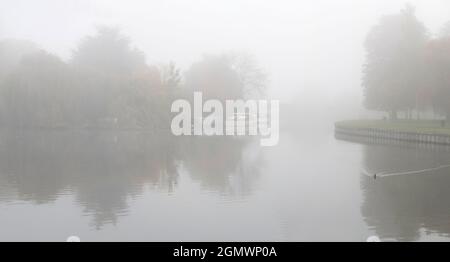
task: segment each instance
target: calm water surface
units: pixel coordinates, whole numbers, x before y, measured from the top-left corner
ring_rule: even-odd
[[[259,147],[259,140],[225,138],[176,138],[162,135],[127,132],[56,132],[5,132],[0,135],[0,241],[64,241],[68,236],[77,235],[84,241],[332,241],[365,241],[370,235],[377,235],[385,241],[412,241],[449,240],[450,228],[450,170],[441,170],[418,175],[384,177],[376,180],[360,173],[362,168],[375,172],[399,172],[427,168],[450,163],[450,148],[336,137],[331,133],[299,136],[296,132],[282,132],[279,146],[267,148]]]

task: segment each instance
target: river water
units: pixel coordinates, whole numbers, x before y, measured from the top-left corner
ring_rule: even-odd
[[[64,241],[73,234],[83,241],[365,241],[369,236],[377,235],[384,241],[415,241],[450,240],[450,169],[437,170],[422,174],[375,178],[362,174],[362,168],[373,172],[399,172],[429,168],[450,163],[450,148],[335,136],[332,131],[310,135],[299,135],[299,131],[281,132],[278,147],[259,147],[259,140],[218,137],[176,138],[153,133],[145,134],[132,132],[32,131],[26,132],[3,132],[0,136],[0,241]]]

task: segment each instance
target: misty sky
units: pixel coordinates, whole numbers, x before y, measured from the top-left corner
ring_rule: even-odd
[[[363,41],[368,30],[382,15],[397,12],[407,3],[403,0],[355,0],[265,1],[226,0],[222,1],[200,0],[165,0],[143,1],[133,0],[121,1],[99,0],[0,0],[0,38],[16,38],[32,40],[44,48],[66,59],[82,37],[93,33],[97,25],[110,25],[117,26],[132,39],[133,44],[145,52],[149,63],[167,62],[172,60],[185,69],[193,62],[199,59],[203,53],[215,53],[231,50],[247,50],[256,55],[261,63],[270,74],[271,82],[270,95],[284,99],[304,97],[324,99],[327,103],[347,98],[360,104],[361,94],[361,66],[364,60]],[[413,0],[408,2],[416,6],[418,16],[434,34],[450,17],[450,0]]]

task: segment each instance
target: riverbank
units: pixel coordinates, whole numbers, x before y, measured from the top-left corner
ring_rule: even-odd
[[[376,138],[397,140],[418,142],[423,143],[450,144],[450,124],[437,120],[398,120],[394,121],[386,120],[353,120],[349,121],[342,121],[335,123],[335,132],[338,134],[343,134],[353,136],[360,136]]]

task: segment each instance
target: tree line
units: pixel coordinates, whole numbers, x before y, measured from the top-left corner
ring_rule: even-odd
[[[205,55],[184,72],[172,62],[156,65],[149,65],[143,52],[132,46],[131,41],[116,28],[100,27],[95,34],[84,38],[72,53],[71,58],[66,61],[28,41],[7,39],[0,41],[0,126],[11,128],[97,128],[101,127],[134,128],[170,127],[170,106],[173,100],[180,98],[189,98],[194,91],[202,91],[204,96],[218,99],[241,98],[263,94],[267,83],[267,77],[252,55],[244,52],[232,52],[215,55]]]
[[[364,102],[367,109],[379,111],[388,112],[391,119],[397,119],[402,111],[406,119],[420,118],[420,112],[431,112],[435,115],[449,119],[450,113],[450,22],[443,26],[440,33],[433,36],[422,22],[416,17],[414,7],[408,5],[399,13],[385,16],[380,19],[379,23],[371,28],[365,40],[366,62],[363,68],[363,74]]]

